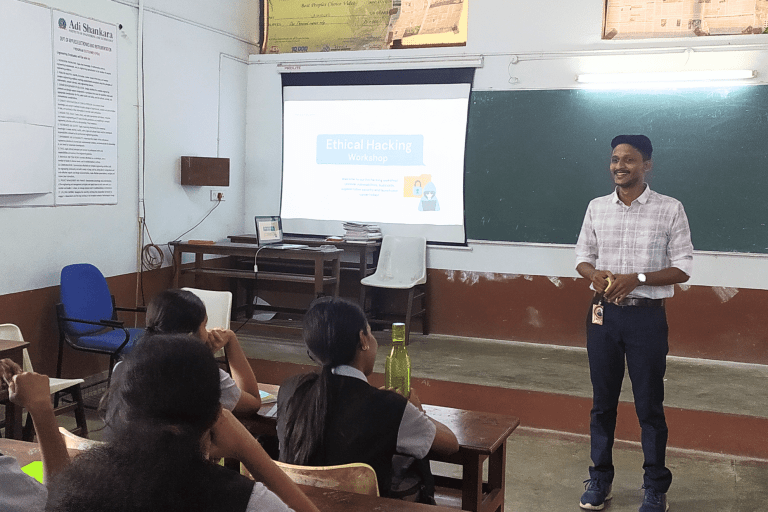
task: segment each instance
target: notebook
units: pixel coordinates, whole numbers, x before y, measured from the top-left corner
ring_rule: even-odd
[[[255,222],[258,245],[261,247],[267,247],[271,249],[299,249],[306,248],[309,246],[302,244],[295,244],[283,243],[283,236],[281,220],[279,216],[255,216]]]

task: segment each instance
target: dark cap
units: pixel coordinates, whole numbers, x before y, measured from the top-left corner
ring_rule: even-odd
[[[644,160],[651,159],[653,150],[650,139],[644,135],[620,135],[613,138],[611,142],[611,147],[612,149],[621,144],[628,144],[630,145],[640,152]]]

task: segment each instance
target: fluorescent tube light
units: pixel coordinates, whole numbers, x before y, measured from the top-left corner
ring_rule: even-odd
[[[755,70],[719,70],[717,71],[691,71],[669,72],[625,73],[609,73],[583,74],[577,75],[576,82],[588,84],[636,84],[682,82],[697,82],[719,80],[738,80],[755,78],[757,74]]]

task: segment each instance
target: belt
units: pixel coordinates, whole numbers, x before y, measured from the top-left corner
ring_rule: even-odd
[[[622,307],[630,306],[643,307],[664,307],[664,299],[637,298],[626,298],[620,302],[615,305]]]

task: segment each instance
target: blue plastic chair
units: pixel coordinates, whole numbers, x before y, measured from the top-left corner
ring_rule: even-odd
[[[146,308],[126,308],[116,307],[114,297],[110,292],[103,274],[92,264],[75,264],[64,267],[61,272],[60,303],[56,305],[59,334],[59,347],[56,377],[61,377],[64,342],[75,350],[110,355],[109,376],[118,357],[129,352],[135,340],[143,334],[144,329],[136,328],[126,328],[117,316],[117,311],[143,312]]]

